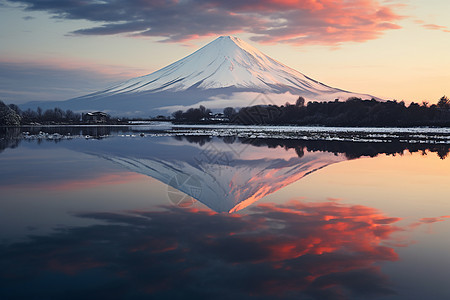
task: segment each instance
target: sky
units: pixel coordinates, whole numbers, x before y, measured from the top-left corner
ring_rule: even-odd
[[[264,0],[260,1],[220,0],[209,1],[194,0],[0,0],[0,101],[19,104],[30,101],[65,100],[100,90],[127,79],[148,74],[182,58],[221,35],[230,35],[239,37],[273,58],[325,84],[354,92],[370,94],[383,99],[436,103],[441,96],[450,94],[450,2],[445,0]]]

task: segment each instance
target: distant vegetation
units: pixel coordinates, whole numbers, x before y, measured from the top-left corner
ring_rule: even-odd
[[[377,127],[396,126],[450,126],[450,100],[444,96],[437,103],[430,106],[425,101],[421,104],[413,103],[407,106],[403,102],[391,101],[363,100],[359,98],[350,98],[346,101],[318,102],[310,102],[305,105],[305,100],[300,96],[295,104],[287,104],[281,106],[271,105],[259,105],[242,108],[238,111],[230,107],[224,109],[222,122],[237,124],[258,125],[266,124],[271,125],[309,125],[332,126],[373,126]],[[198,109],[190,109],[186,112],[178,111],[173,114],[175,121],[188,123],[207,122],[213,119],[208,109],[202,107]]]
[[[295,104],[287,103],[281,106],[273,105],[259,105],[242,108],[238,110],[231,107],[224,108],[223,113],[213,113],[202,105],[198,108],[191,108],[186,111],[179,110],[172,114],[172,118],[161,116],[150,120],[170,120],[176,123],[192,124],[197,123],[222,123],[256,125],[299,125],[377,127],[433,126],[450,127],[450,101],[445,95],[439,99],[437,104],[430,105],[426,102],[419,104],[413,102],[407,106],[404,102],[391,101],[363,100],[359,98],[350,98],[346,101],[318,102],[310,102],[305,105],[305,99],[299,97]],[[79,124],[127,124],[129,119],[121,118],[112,118],[108,115],[100,112],[81,114],[69,110],[65,111],[59,108],[43,110],[39,108],[35,111],[30,109],[23,111],[15,104],[7,105],[0,100],[0,126]]]
[[[54,125],[97,124],[101,123],[108,124],[116,124],[120,123],[120,120],[112,118],[107,114],[99,112],[82,114],[73,112],[72,110],[63,110],[60,108],[56,107],[52,109],[43,110],[39,107],[35,110],[28,109],[23,112],[17,105],[13,104],[6,105],[4,102],[0,101],[0,126],[38,125]]]
[[[64,111],[59,108],[50,109],[43,111],[38,107],[36,111],[29,109],[23,112],[16,104],[11,104],[7,105],[0,101],[0,125],[11,125],[32,124],[36,123],[43,124],[50,124],[59,123],[76,124],[80,122],[82,116],[78,113],[74,113],[74,112],[70,110]]]
[[[189,109],[185,112],[181,110],[179,110],[173,113],[172,116],[174,120],[178,121],[193,122],[197,122],[204,121],[208,119],[212,118],[212,114],[211,110],[207,109],[203,106],[202,105],[198,108],[191,108]]]

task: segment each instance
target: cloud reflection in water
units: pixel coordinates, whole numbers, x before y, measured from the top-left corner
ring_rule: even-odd
[[[169,206],[163,211],[137,211],[122,213],[84,213],[77,216],[104,221],[104,225],[94,225],[86,227],[63,228],[48,236],[32,236],[29,241],[0,247],[0,289],[4,295],[26,298],[33,297],[41,298],[62,297],[66,298],[95,297],[130,298],[151,297],[157,299],[274,299],[296,299],[303,297],[314,299],[342,299],[390,294],[394,292],[387,277],[380,271],[379,262],[396,261],[398,257],[393,248],[385,245],[394,240],[393,234],[403,229],[394,225],[399,219],[389,217],[372,208],[359,205],[348,205],[335,202],[312,203],[293,201],[283,205],[263,204],[250,207],[247,215],[217,213],[207,210],[181,209]]]

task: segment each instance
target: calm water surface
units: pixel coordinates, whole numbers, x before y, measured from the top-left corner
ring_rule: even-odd
[[[392,141],[363,142],[258,138],[219,137],[167,134],[159,129],[135,126],[118,128],[97,127],[18,129],[1,129],[0,137],[0,299],[141,299],[450,299],[450,161],[448,144],[409,143]]]

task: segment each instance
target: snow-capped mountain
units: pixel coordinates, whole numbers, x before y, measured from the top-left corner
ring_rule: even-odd
[[[179,92],[194,88],[203,89],[215,89],[232,87],[246,89],[258,90],[264,92],[292,91],[298,93],[320,95],[326,93],[334,93],[342,91],[327,86],[309,78],[299,72],[288,67],[273,59],[236,37],[222,36],[190,55],[174,63],[151,74],[129,80],[99,94],[121,94],[145,92],[155,92],[166,91]]]
[[[58,103],[59,107],[80,111],[99,110],[115,114],[145,115],[158,113],[167,114],[176,110],[203,105],[208,108],[217,111],[229,106],[234,107],[240,107],[258,104],[283,104],[287,102],[294,102],[299,95],[308,100],[331,101],[337,98],[343,100],[353,96],[371,99],[372,95],[358,94],[330,87],[310,78],[264,54],[257,49],[238,38],[229,36],[222,36],[211,42],[190,55],[157,71],[145,76],[134,78],[102,91],[81,97]],[[259,96],[265,94],[264,100]]]

